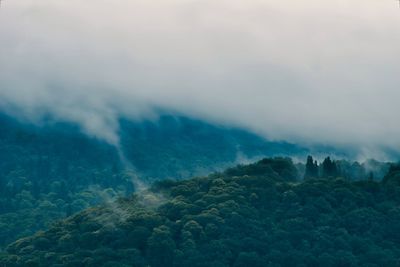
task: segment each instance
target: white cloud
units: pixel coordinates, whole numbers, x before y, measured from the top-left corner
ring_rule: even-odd
[[[147,117],[154,108],[162,108],[222,123],[242,126],[274,139],[284,139],[295,142],[350,144],[369,146],[400,146],[400,127],[397,123],[400,78],[400,13],[396,1],[358,0],[317,1],[311,0],[289,2],[274,0],[166,0],[162,1],[136,0],[73,0],[43,1],[21,0],[17,1],[4,1],[0,16],[0,107],[13,107],[31,115],[49,112],[57,118],[80,123],[86,132],[113,142],[117,142],[118,116]]]

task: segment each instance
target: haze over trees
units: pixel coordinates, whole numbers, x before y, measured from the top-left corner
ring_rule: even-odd
[[[181,179],[196,175],[206,174],[232,164],[237,160],[238,155],[246,158],[283,153],[301,153],[303,149],[290,144],[270,142],[242,130],[214,126],[203,122],[180,117],[164,116],[157,122],[133,122],[121,119],[121,146],[129,165],[122,161],[116,148],[102,141],[84,135],[76,125],[63,123],[45,122],[40,125],[34,125],[22,122],[0,113],[0,249],[18,238],[32,234],[39,230],[47,229],[55,220],[66,217],[84,209],[120,196],[128,196],[134,191],[133,178],[139,175],[143,182],[170,177]]]
[[[106,1],[34,0],[0,1],[0,267],[400,267],[400,113],[399,0],[284,1],[212,0],[132,0]]]
[[[0,265],[11,266],[194,266],[266,266],[288,266],[294,261],[281,262],[285,249],[293,250],[294,255],[304,253],[315,260],[312,264],[306,260],[302,265],[309,266],[320,261],[312,247],[316,241],[308,235],[326,235],[329,241],[342,230],[341,216],[354,210],[342,210],[341,194],[333,194],[338,186],[351,196],[346,203],[351,208],[370,209],[372,204],[378,220],[386,220],[391,216],[388,210],[395,206],[398,166],[371,160],[362,163],[326,158],[320,163],[309,155],[305,164],[299,162],[295,164],[288,158],[266,158],[256,163],[238,166],[209,176],[182,181],[178,180],[215,171],[236,161],[238,156],[248,158],[271,154],[287,154],[306,155],[307,150],[291,144],[270,142],[241,130],[218,127],[185,118],[163,117],[158,123],[121,121],[121,144],[128,168],[116,147],[83,135],[75,125],[57,123],[38,126],[21,123],[12,118],[1,115],[0,121],[0,251],[4,250]],[[397,241],[385,246],[379,241],[385,233],[374,233],[374,237],[366,236],[364,241],[395,257]],[[167,180],[155,183],[149,190],[132,196],[136,186],[131,181],[139,175],[143,181]],[[303,216],[319,211],[320,207],[309,206],[312,201],[324,206],[323,222]],[[301,234],[284,225],[302,221],[307,226]],[[366,261],[359,252],[351,252],[351,257],[358,265]],[[309,244],[303,248],[291,242],[304,236]],[[329,247],[328,258],[338,258],[336,247]],[[320,228],[329,226],[331,231],[314,233]],[[345,235],[342,242],[350,242],[349,236]],[[393,259],[388,256],[387,262],[393,263]],[[276,244],[273,251],[268,244]],[[281,244],[283,238],[290,243]],[[59,219],[68,218],[55,224]]]
[[[304,179],[330,178],[334,178],[341,177],[350,180],[363,180],[368,179],[375,180],[373,179],[381,180],[387,173],[392,165],[389,163],[380,162],[371,159],[364,162],[360,163],[356,161],[352,162],[347,160],[332,160],[331,157],[326,157],[320,165],[312,156],[308,156],[306,163],[304,166]],[[302,163],[297,164],[303,169]]]
[[[296,182],[296,168],[290,159],[285,158],[263,159],[255,164],[238,166],[209,176],[180,181],[165,180],[154,184],[149,190],[118,201],[84,211],[54,225],[47,231],[17,241],[9,246],[4,254],[0,255],[0,264],[7,266],[179,266],[279,266],[283,267],[304,266],[330,266],[334,267],[351,266],[399,266],[400,252],[400,209],[400,167],[393,165],[382,181],[363,180],[354,182],[343,178],[324,177]]]

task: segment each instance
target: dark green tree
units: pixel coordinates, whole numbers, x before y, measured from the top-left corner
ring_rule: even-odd
[[[148,240],[148,256],[151,262],[151,266],[158,267],[156,266],[164,267],[173,266],[173,262],[175,246],[175,242],[172,238],[169,228],[165,226],[162,226],[153,230],[153,233]]]
[[[335,162],[330,159],[330,157],[326,157],[322,164],[322,176],[325,178],[329,178],[334,177],[334,178],[338,176],[338,170]]]
[[[307,159],[306,167],[305,172],[304,179],[317,178],[319,177],[318,170],[318,165],[316,161],[314,161],[312,156],[308,156]]]

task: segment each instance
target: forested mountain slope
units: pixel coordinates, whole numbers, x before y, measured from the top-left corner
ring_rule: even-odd
[[[121,118],[121,150],[128,162],[121,162],[121,157],[116,148],[104,142],[82,134],[78,126],[65,123],[43,122],[40,126],[19,121],[4,114],[0,115],[0,248],[19,237],[28,235],[45,228],[56,219],[65,217],[83,209],[119,195],[129,195],[134,189],[131,177],[139,177],[142,181],[160,179],[168,177],[180,179],[199,174],[205,174],[235,163],[239,154],[246,158],[278,154],[302,153],[304,150],[290,144],[270,142],[244,131],[215,126],[199,121],[179,117],[163,116],[157,121],[132,122]]]
[[[19,240],[8,247],[7,252],[0,257],[0,263],[4,266],[150,266],[154,267],[183,266],[256,266],[292,267],[297,266],[383,266],[399,266],[400,250],[400,167],[392,166],[385,178],[380,182],[369,180],[352,182],[339,178],[319,178],[296,182],[296,169],[290,159],[277,158],[263,160],[255,164],[238,167],[206,177],[180,181],[165,181],[157,183],[147,191],[136,194],[131,198],[89,209],[58,223],[45,232],[41,232],[31,237]]]
[[[214,125],[200,121],[183,117],[169,116],[162,116],[156,121],[145,121],[138,123],[122,119],[120,125],[121,146],[125,155],[128,159],[143,176],[150,177],[163,178],[167,177],[174,178],[187,178],[198,175],[205,175],[217,170],[222,170],[242,160],[258,158],[265,156],[306,156],[308,149],[284,142],[272,142],[244,130]]]
[[[117,194],[116,191],[129,193],[133,191],[132,184],[129,178],[122,172],[118,156],[114,148],[102,142],[90,139],[79,133],[78,129],[70,125],[55,125],[51,127],[38,127],[26,124],[22,124],[11,118],[2,116],[0,126],[0,247],[14,240],[18,237],[27,235],[46,227],[54,220],[76,212],[100,202],[102,194]],[[107,192],[106,188],[113,188],[112,192]]]

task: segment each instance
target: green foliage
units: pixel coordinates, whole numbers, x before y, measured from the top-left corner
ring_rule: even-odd
[[[56,220],[62,218],[104,201],[105,198],[111,198],[116,195],[124,196],[132,192],[133,188],[131,181],[125,177],[115,149],[106,144],[86,137],[73,127],[66,125],[58,125],[50,127],[37,127],[21,124],[11,119],[0,115],[0,248],[18,238],[32,234],[39,230],[48,228]]]
[[[322,177],[327,177],[334,178],[339,176],[339,173],[335,162],[330,159],[330,157],[326,157],[322,164]]]
[[[283,267],[302,266],[355,266],[399,266],[400,250],[400,185],[397,181],[398,171],[394,168],[382,182],[368,180],[352,182],[341,178],[313,179],[294,182],[294,165],[287,159],[278,158],[264,160],[248,166],[239,166],[223,173],[182,181],[164,181],[156,183],[150,190],[116,202],[87,210],[54,225],[49,230],[11,244],[0,258],[0,265],[9,266],[189,266],[278,266]],[[144,201],[149,195],[160,200],[157,205],[147,206]]]
[[[305,169],[304,179],[317,178],[319,177],[319,174],[317,161],[314,161],[313,157],[308,155],[306,164]]]
[[[301,163],[297,163],[296,167],[304,173],[304,179],[315,179],[319,178],[334,179],[340,177],[350,180],[356,181],[369,179],[370,180],[382,180],[389,170],[391,164],[386,162],[379,162],[375,160],[371,159],[366,161],[362,163],[356,162],[351,162],[347,160],[333,160],[329,157],[326,157],[321,164],[314,160],[312,156],[308,156],[305,166]]]
[[[133,192],[132,174],[126,171],[118,151],[110,145],[82,134],[76,126],[68,124],[47,122],[40,126],[23,123],[0,113],[0,228],[0,250],[7,244],[17,239],[47,228],[57,219],[64,218],[84,209],[119,196],[126,196]],[[294,146],[283,143],[273,143],[243,131],[213,126],[197,121],[169,116],[164,116],[157,122],[131,122],[121,119],[121,148],[129,161],[143,180],[163,179],[167,177],[185,178],[198,173],[207,174],[223,165],[235,162],[239,146],[242,153],[249,157],[289,150],[301,151]]]
[[[178,116],[161,116],[157,121],[153,122],[148,121],[137,123],[121,119],[121,147],[128,160],[141,172],[142,176],[157,178],[172,178],[177,179],[209,174],[213,171],[218,171],[230,166],[241,158],[259,158],[264,156],[289,155],[303,155],[307,149],[283,142],[270,142],[260,137],[239,129],[211,125],[200,121]]]
[[[266,158],[256,163],[248,165],[240,165],[234,168],[228,169],[226,172],[227,175],[234,176],[241,176],[245,175],[254,176],[261,176],[278,177],[283,178],[287,181],[296,181],[299,177],[298,171],[290,158],[278,158],[272,159]]]

